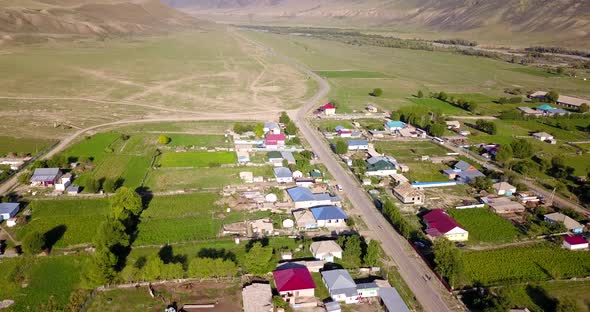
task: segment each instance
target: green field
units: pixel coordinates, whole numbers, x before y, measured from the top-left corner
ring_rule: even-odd
[[[413,97],[409,100],[417,106],[421,108],[439,112],[445,115],[467,115],[471,113],[458,107],[452,105],[448,103],[435,98],[415,98]]]
[[[492,243],[511,242],[518,238],[521,234],[511,222],[505,219],[485,208],[476,208],[474,209],[464,209],[460,210],[454,209],[449,210],[449,214],[469,232],[469,242],[474,244],[487,243]]]
[[[555,311],[557,302],[566,298],[572,298],[576,301],[578,310],[574,311],[581,312],[586,312],[590,311],[590,299],[587,295],[590,291],[590,281],[580,280],[573,280],[569,281],[555,281],[534,283],[527,285],[511,285],[504,288],[502,292],[503,298],[513,306],[526,307],[533,312]]]
[[[37,231],[43,234],[50,236],[55,243],[54,247],[60,248],[65,247],[92,242],[98,226],[105,218],[109,211],[110,203],[105,199],[77,199],[73,200],[41,200],[31,202],[27,208],[32,210],[32,214],[30,222],[22,226],[18,225],[17,236],[20,240],[28,233],[32,231]]]
[[[375,148],[379,151],[395,158],[401,162],[415,161],[422,156],[444,156],[451,151],[439,145],[429,141],[412,142],[412,145],[405,142],[383,141],[375,141]]]
[[[91,137],[89,137],[67,149],[64,153],[67,157],[79,159],[84,157],[93,159],[94,163],[98,163],[108,154],[106,150],[120,137],[120,134],[112,132],[108,132],[106,133],[99,133]]]
[[[524,247],[514,247],[491,250],[466,252],[464,254],[465,276],[467,285],[496,285],[505,283],[535,281],[543,281],[553,279],[565,279],[575,277],[584,277],[590,275],[590,253],[570,251],[544,243],[532,246]]]
[[[172,134],[166,134],[171,140],[168,145],[173,147],[180,146],[192,146],[212,148],[219,147],[230,147],[232,143],[222,135],[201,135],[179,134],[174,133]]]
[[[2,157],[9,153],[24,154],[28,154],[35,155],[42,151],[49,146],[55,142],[51,140],[28,138],[18,138],[14,137],[0,136],[0,157]]]
[[[225,164],[233,164],[237,162],[237,157],[235,153],[231,152],[164,152],[159,160],[162,167],[213,167]]]
[[[380,72],[360,71],[351,71],[342,70],[338,71],[316,71],[317,74],[323,77],[328,78],[338,79],[353,78],[385,78],[388,76]]]

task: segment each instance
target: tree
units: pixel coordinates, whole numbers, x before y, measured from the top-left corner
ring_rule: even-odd
[[[274,265],[271,261],[273,256],[273,250],[270,246],[263,247],[260,242],[255,242],[245,256],[244,263],[244,267],[247,272],[251,274],[260,275],[268,273]]]
[[[489,190],[492,186],[493,182],[489,178],[485,177],[476,177],[476,178],[472,180],[469,184],[473,187],[479,190],[485,190],[485,191]]]
[[[130,238],[126,231],[125,227],[119,220],[109,218],[100,224],[96,234],[94,238],[94,244],[96,248],[100,246],[112,250],[116,246],[120,246],[125,247],[129,246],[130,242]]]
[[[503,163],[508,161],[513,158],[513,153],[512,149],[510,145],[504,145],[500,146],[495,156],[495,160]]]
[[[18,181],[20,184],[27,185],[30,183],[30,180],[32,176],[32,172],[28,171],[25,171],[18,175]]]
[[[534,152],[533,144],[529,141],[524,139],[519,139],[512,141],[510,145],[512,149],[514,158],[522,158],[520,159],[528,158],[532,156]]]
[[[423,92],[421,91],[423,90],[419,90],[417,94],[418,99],[419,98],[423,98],[424,96]]]
[[[291,121],[287,123],[285,127],[285,133],[288,135],[296,135],[297,133],[297,128],[294,122]]]
[[[375,240],[371,240],[368,245],[366,253],[363,260],[364,264],[368,266],[374,267],[379,265],[381,256],[381,251],[379,243]]]
[[[579,108],[579,112],[584,113],[588,112],[589,110],[590,112],[590,107],[587,103],[583,103]]]
[[[160,135],[158,139],[158,143],[161,145],[165,145],[169,143],[170,143],[171,139],[168,137],[164,135]]]
[[[144,280],[156,280],[160,279],[164,265],[164,263],[160,258],[158,255],[149,257],[145,265],[142,269],[141,275]]]
[[[348,145],[345,141],[341,140],[338,140],[335,144],[335,153],[340,155],[345,154],[348,152]]]
[[[435,270],[441,275],[446,278],[450,286],[453,288],[461,282],[464,272],[463,273],[464,268],[460,250],[450,241],[442,237],[435,240],[433,248],[435,259],[434,259],[436,266]]]
[[[131,216],[139,216],[143,208],[142,203],[141,197],[134,191],[126,187],[120,187],[115,193],[111,199],[111,210],[112,214],[116,219],[121,220],[127,220]]]
[[[106,178],[103,183],[103,190],[107,193],[114,193],[117,189],[119,185],[118,184],[118,180],[113,178]]]
[[[441,123],[434,123],[428,125],[427,130],[430,135],[435,137],[439,137],[443,135],[446,128],[446,125],[445,125]]]
[[[185,274],[182,263],[167,263],[169,264],[164,264],[161,269],[161,279],[167,280],[183,278]]]
[[[115,267],[118,261],[117,257],[109,249],[102,247],[97,247],[93,256],[84,267],[85,269],[83,276],[85,281],[91,286],[95,286],[107,284],[115,280],[116,274]]]
[[[343,255],[342,261],[345,267],[350,268],[357,268],[361,266],[362,256],[362,246],[360,236],[356,235],[352,235],[346,239],[344,246]]]
[[[441,91],[441,93],[440,91],[436,97],[437,98],[442,101],[447,101],[448,97],[448,96],[445,92]]]
[[[257,137],[263,137],[264,133],[264,125],[265,124],[260,123],[256,124],[253,131]]]
[[[550,102],[552,103],[556,103],[557,102],[559,98],[559,94],[556,91],[552,90],[545,95],[545,99]]]
[[[491,121],[487,121],[482,119],[480,119],[476,121],[476,128],[481,131],[485,132],[492,135],[495,134],[496,134],[497,130],[496,124],[495,123]]]
[[[97,193],[100,189],[100,181],[97,179],[93,177],[88,177],[85,182],[84,185],[84,190],[89,193]]]
[[[288,116],[287,112],[282,112],[279,118],[279,122],[285,125],[291,121],[290,117]]]
[[[45,246],[45,238],[41,233],[37,231],[33,231],[26,235],[22,243],[22,247],[23,251],[27,254],[34,255],[38,254],[42,251]]]
[[[379,97],[383,94],[383,90],[380,88],[376,88],[371,92],[370,96],[371,95],[375,97]]]

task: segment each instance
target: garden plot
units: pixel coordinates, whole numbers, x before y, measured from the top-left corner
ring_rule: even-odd
[[[176,167],[184,168],[189,167],[219,167],[220,165],[231,164],[235,164],[237,161],[237,155],[233,152],[164,152],[159,160],[160,165],[165,168]]]
[[[469,242],[474,244],[487,243],[494,243],[511,242],[523,235],[518,230],[518,229],[507,220],[485,208],[476,208],[472,209],[464,209],[460,210],[454,209],[449,210],[449,214],[462,226],[469,232]]]

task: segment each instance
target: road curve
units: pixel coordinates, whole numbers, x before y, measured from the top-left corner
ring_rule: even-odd
[[[271,49],[264,47],[272,54],[301,71],[316,81],[319,86],[318,92],[304,104],[302,108],[291,114],[292,118],[305,138],[311,146],[314,152],[339,184],[343,187],[347,197],[362,214],[363,219],[369,228],[371,233],[370,237],[379,241],[386,254],[394,260],[403,279],[407,283],[414,295],[425,311],[442,312],[463,310],[458,303],[453,305],[455,299],[451,297],[439,280],[435,278],[427,281],[423,278],[427,274],[433,277],[433,273],[404,238],[398,234],[376,208],[365,192],[356,181],[340,164],[319,132],[308,122],[307,117],[309,112],[320,105],[322,100],[327,96],[330,89],[329,83],[302,64],[288,57],[277,53]],[[260,46],[265,47],[261,43],[244,38]]]

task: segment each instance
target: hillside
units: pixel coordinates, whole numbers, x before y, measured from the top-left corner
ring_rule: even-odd
[[[590,40],[590,1],[582,0],[498,0],[491,1],[477,0],[279,0],[162,0],[166,3],[196,15],[213,15],[219,21],[243,22],[286,23],[302,25],[374,28],[382,30],[394,29],[415,32],[444,32],[461,34],[471,38],[486,37],[501,40],[506,37],[521,34],[532,35],[538,41],[584,43],[579,40]]]
[[[139,33],[152,33],[165,31],[178,28],[194,28],[202,26],[202,22],[193,17],[169,7],[156,0],[133,1],[97,0],[93,1],[87,0],[8,0],[0,2],[0,31],[3,35],[3,40],[7,41],[22,36],[51,37],[69,35],[96,36]]]

